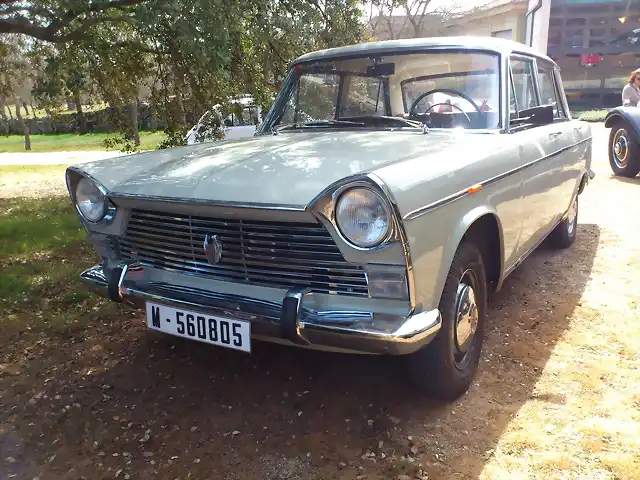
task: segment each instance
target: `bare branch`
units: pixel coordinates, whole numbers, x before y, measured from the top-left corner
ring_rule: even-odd
[[[129,17],[125,15],[113,16],[105,16],[79,19],[85,15],[100,12],[111,9],[123,10],[129,7],[145,2],[147,0],[115,0],[111,1],[101,1],[90,3],[83,7],[69,10],[58,16],[51,12],[48,16],[53,16],[55,19],[45,27],[31,21],[20,15],[15,15],[20,7],[16,6],[0,12],[4,17],[8,13],[15,14],[0,20],[0,33],[14,33],[23,34],[41,40],[53,43],[61,43],[73,40],[81,40],[85,38],[88,31],[91,27],[101,23],[128,21]],[[80,24],[69,32],[63,33],[76,19]],[[18,0],[4,0],[4,4],[17,4]],[[28,7],[20,10],[35,13]],[[37,12],[44,16],[42,12]]]

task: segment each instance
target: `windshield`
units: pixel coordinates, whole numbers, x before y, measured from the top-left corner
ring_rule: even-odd
[[[280,93],[269,116],[269,129],[288,129],[329,127],[336,128],[363,128],[416,127],[423,123],[432,128],[494,129],[500,127],[499,59],[497,54],[436,51],[432,52],[361,57],[346,59],[330,59],[296,66]]]

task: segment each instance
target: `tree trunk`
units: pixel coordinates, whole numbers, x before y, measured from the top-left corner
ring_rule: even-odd
[[[16,116],[18,120],[20,126],[24,133],[24,138],[25,148],[26,152],[31,150],[31,144],[29,128],[27,122],[24,121],[20,112],[20,102],[16,99],[15,103],[16,109]]]
[[[176,120],[182,125],[186,125],[186,120],[184,104],[183,100],[184,90],[184,77],[174,68],[174,82],[177,105],[178,111]]]
[[[32,103],[30,103],[30,106],[32,111],[33,117],[34,119],[38,119],[38,117],[36,113],[36,111]]]
[[[13,115],[12,113],[9,105],[5,105],[9,114],[10,119],[13,120]]]
[[[130,106],[131,123],[134,143],[136,147],[140,146],[140,137],[138,127],[138,99],[136,96]]]
[[[82,106],[80,94],[78,90],[73,91],[74,99],[77,115],[78,125],[81,133],[83,134],[88,132],[88,128],[86,118],[83,111]]]
[[[8,121],[8,118],[5,112],[5,101],[1,99],[0,100],[0,116],[1,116],[3,120]]]
[[[21,102],[24,109],[26,113],[26,116],[29,116],[29,112],[26,102],[23,101]]]

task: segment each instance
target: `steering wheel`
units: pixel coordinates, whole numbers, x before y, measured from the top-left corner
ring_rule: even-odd
[[[416,100],[413,102],[409,111],[409,118],[417,116],[416,109],[417,106],[422,99],[437,92],[460,97],[472,105],[477,112],[482,114],[482,111],[478,105],[469,97],[463,93],[456,90],[440,88],[438,89],[433,89],[418,96]],[[463,113],[467,121],[471,124],[472,122],[469,116],[461,108],[454,104],[437,103],[428,107],[427,112],[436,105],[449,105]]]

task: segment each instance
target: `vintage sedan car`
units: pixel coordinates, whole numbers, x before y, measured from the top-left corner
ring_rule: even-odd
[[[389,41],[348,46],[307,54],[297,59],[256,137],[145,153],[68,168],[67,187],[83,224],[103,261],[80,275],[89,286],[116,302],[123,302],[146,311],[147,327],[168,334],[249,352],[256,339],[339,352],[403,355],[414,385],[434,396],[452,400],[467,390],[478,367],[486,321],[488,296],[548,235],[557,247],[569,247],[577,236],[578,198],[591,176],[591,128],[570,117],[557,66],[549,59],[520,44],[498,39],[465,37]]]
[[[636,106],[620,106],[609,111],[605,119],[605,127],[610,128],[608,155],[611,168],[615,176],[634,178],[640,171],[640,109]]]

